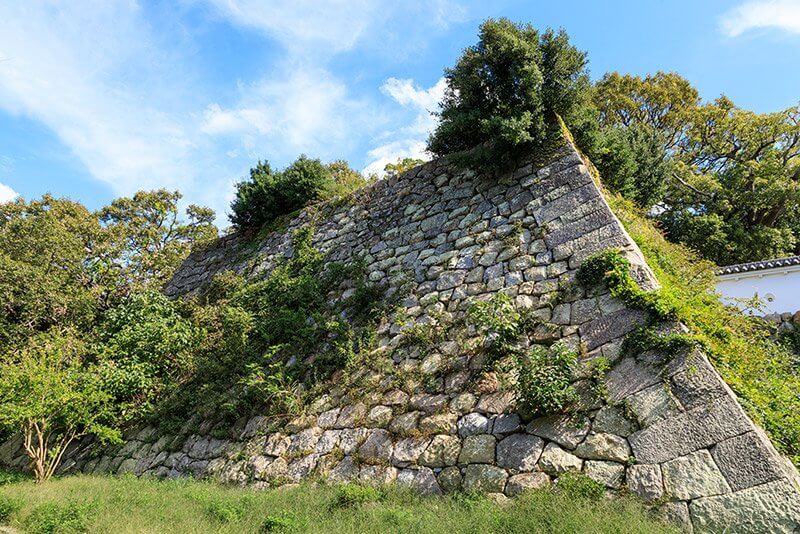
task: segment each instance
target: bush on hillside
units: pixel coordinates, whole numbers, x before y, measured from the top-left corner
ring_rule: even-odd
[[[447,86],[440,113],[440,124],[429,139],[428,150],[437,155],[453,154],[453,160],[466,166],[494,171],[512,162],[520,155],[546,142],[554,113],[569,118],[585,100],[589,82],[586,70],[586,55],[571,45],[567,33],[550,30],[541,33],[528,24],[517,24],[503,18],[488,20],[481,25],[478,44],[466,49],[454,67],[445,71]]]
[[[232,203],[230,219],[234,226],[244,229],[257,229],[283,215],[291,213],[314,201],[347,194],[361,187],[366,183],[362,175],[348,166],[345,161],[338,160],[326,165],[321,163],[319,159],[312,159],[302,154],[296,161],[282,171],[274,171],[268,162],[259,162],[250,172],[250,178],[236,185],[236,197]]]

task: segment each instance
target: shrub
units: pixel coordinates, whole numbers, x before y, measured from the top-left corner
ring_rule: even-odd
[[[25,525],[27,530],[35,534],[67,534],[88,532],[88,523],[92,514],[93,508],[91,504],[71,502],[65,504],[47,503],[37,506],[25,519]]]
[[[262,533],[281,532],[287,532],[300,529],[299,528],[298,522],[293,518],[283,515],[269,515],[264,520],[260,529]]]
[[[9,522],[13,514],[15,514],[21,507],[21,503],[17,500],[4,495],[0,495],[0,525]]]
[[[490,19],[481,24],[478,44],[465,49],[454,68],[445,70],[447,87],[441,108],[439,125],[429,139],[428,150],[437,155],[451,154],[457,163],[489,171],[496,171],[532,148],[543,144],[549,136],[553,115],[572,116],[575,107],[584,101],[590,82],[585,69],[586,55],[571,45],[567,33],[548,30],[541,34],[529,24],[517,24],[503,18],[498,20]]]
[[[373,487],[354,484],[345,484],[338,487],[335,498],[331,506],[332,508],[337,509],[350,508],[362,505],[362,504],[380,501],[383,496],[381,491]]]
[[[515,387],[517,406],[521,413],[529,417],[559,413],[566,411],[577,399],[577,395],[572,384],[575,380],[576,354],[567,349],[563,344],[557,343],[551,347],[535,346],[526,354],[519,356],[517,365],[518,379]]]
[[[605,487],[601,484],[582,473],[574,472],[566,472],[559,477],[557,483],[557,489],[562,492],[570,499],[582,499],[595,501],[601,499],[605,493]]]
[[[230,219],[234,226],[245,229],[257,229],[283,215],[289,214],[301,208],[312,201],[345,195],[362,186],[366,183],[362,175],[348,166],[346,162],[339,160],[327,165],[322,164],[319,159],[311,159],[302,154],[296,161],[282,171],[277,172],[272,169],[268,162],[259,162],[250,172],[249,179],[236,185],[236,196],[231,205]]]

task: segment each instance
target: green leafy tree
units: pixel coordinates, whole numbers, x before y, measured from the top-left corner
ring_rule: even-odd
[[[206,332],[200,325],[193,322],[182,301],[174,301],[157,291],[144,291],[130,295],[119,305],[109,310],[98,330],[99,351],[97,371],[112,395],[117,409],[124,420],[134,420],[151,414],[155,403],[192,376],[196,369],[196,348],[203,342]]]
[[[69,445],[84,435],[93,435],[105,442],[120,442],[120,432],[115,423],[115,412],[111,396],[104,388],[93,368],[86,365],[84,356],[86,349],[73,331],[54,329],[48,332],[32,336],[21,351],[0,361],[0,427],[13,431],[21,431],[24,451],[31,460],[31,466],[37,482],[45,481],[53,475]]]
[[[177,202],[183,197],[179,192],[161,189],[153,191],[141,191],[130,197],[118,198],[98,212],[98,217],[106,232],[104,249],[98,251],[110,270],[117,274],[117,284],[122,287],[158,288],[169,279],[195,244],[206,242],[217,237],[217,230],[213,223],[215,215],[212,209],[191,205],[185,209],[186,218],[181,220]]]
[[[260,162],[250,170],[250,179],[237,184],[236,197],[232,203],[230,220],[237,228],[256,229],[282,215],[288,214],[301,208],[309,202],[322,198],[326,192],[333,190],[335,185],[334,172],[344,181],[352,179],[352,175],[345,172],[340,162],[333,168],[323,165],[319,159],[311,159],[302,154],[297,160],[281,172],[274,172],[268,162]]]
[[[400,158],[394,163],[389,163],[385,165],[384,169],[387,179],[401,174],[424,163],[424,161],[416,158],[407,157],[405,158]]]
[[[457,162],[487,170],[495,170],[513,161],[530,149],[546,141],[554,114],[571,118],[589,86],[586,70],[586,55],[571,45],[566,33],[548,30],[542,34],[528,24],[516,24],[505,18],[496,20],[490,19],[481,25],[478,44],[465,50],[454,67],[445,71],[447,86],[441,109],[439,125],[429,139],[428,149],[436,155],[452,154]]]
[[[89,252],[98,247],[103,238],[97,219],[79,203],[46,195],[39,200],[27,202],[22,199],[0,205],[0,347],[21,342],[26,337],[56,326],[73,326],[80,329],[89,329],[95,319],[105,277],[101,262]]]

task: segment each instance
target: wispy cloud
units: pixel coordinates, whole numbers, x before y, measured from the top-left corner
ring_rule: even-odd
[[[446,88],[446,79],[440,78],[431,88],[423,89],[410,79],[388,78],[381,87],[381,91],[410,112],[411,120],[393,131],[384,133],[382,138],[390,140],[369,151],[369,162],[364,169],[365,173],[383,175],[385,165],[406,157],[427,160],[430,156],[426,150],[426,139],[438,124],[437,112]]]
[[[269,78],[264,78],[255,83],[240,87],[240,98],[236,105],[225,109],[215,103],[208,106],[204,113],[203,131],[214,136],[233,135],[241,136],[243,147],[257,145],[270,152],[282,154],[303,152],[321,155],[332,150],[341,149],[355,132],[369,128],[378,114],[376,110],[371,110],[368,102],[351,95],[346,85],[324,68],[291,64]]]
[[[0,182],[0,204],[10,201],[17,197],[19,195],[12,188]]]
[[[792,33],[800,34],[800,0],[756,0],[743,3],[725,13],[722,17],[720,23],[722,32],[731,37],[736,37],[752,29],[772,28]]]

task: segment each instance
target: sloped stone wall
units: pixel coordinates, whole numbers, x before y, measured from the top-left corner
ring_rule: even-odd
[[[463,489],[515,495],[527,489],[553,484],[568,470],[582,471],[614,491],[626,489],[653,503],[688,532],[797,532],[800,521],[797,473],[750,420],[704,355],[695,351],[675,358],[652,351],[634,355],[621,354],[622,339],[647,317],[611,297],[604,288],[584,289],[573,283],[577,267],[589,256],[607,248],[622,249],[632,263],[635,277],[645,290],[658,286],[640,253],[609,208],[576,151],[568,144],[545,165],[526,164],[498,180],[452,169],[438,160],[358,192],[350,202],[309,208],[288,224],[287,231],[274,233],[255,244],[230,235],[210,249],[193,254],[165,290],[174,297],[197,291],[216,273],[229,268],[253,277],[272,268],[280,257],[291,254],[291,231],[305,224],[315,224],[314,244],[336,262],[363,256],[371,279],[395,286],[411,284],[398,312],[380,325],[378,354],[391,359],[393,372],[383,373],[364,367],[360,383],[369,385],[357,395],[336,383],[301,416],[276,433],[268,431],[271,421],[262,415],[242,422],[224,439],[212,437],[209,427],[189,436],[158,436],[150,427],[131,434],[124,447],[99,452],[88,446],[78,446],[63,467],[72,471],[208,477],[230,483],[269,486],[320,476],[335,481],[397,482],[430,494]],[[449,337],[427,352],[403,342],[413,325],[449,325],[463,316],[473,300],[488,298],[502,290],[541,322],[521,343],[550,343],[559,340],[576,350],[585,364],[602,355],[613,364],[604,378],[605,395],[594,395],[589,377],[574,384],[583,397],[577,414],[523,421],[515,410],[513,393],[482,373],[481,339],[468,329],[464,337]],[[0,462],[20,464],[13,442],[0,449]],[[422,380],[398,380],[413,373]]]

